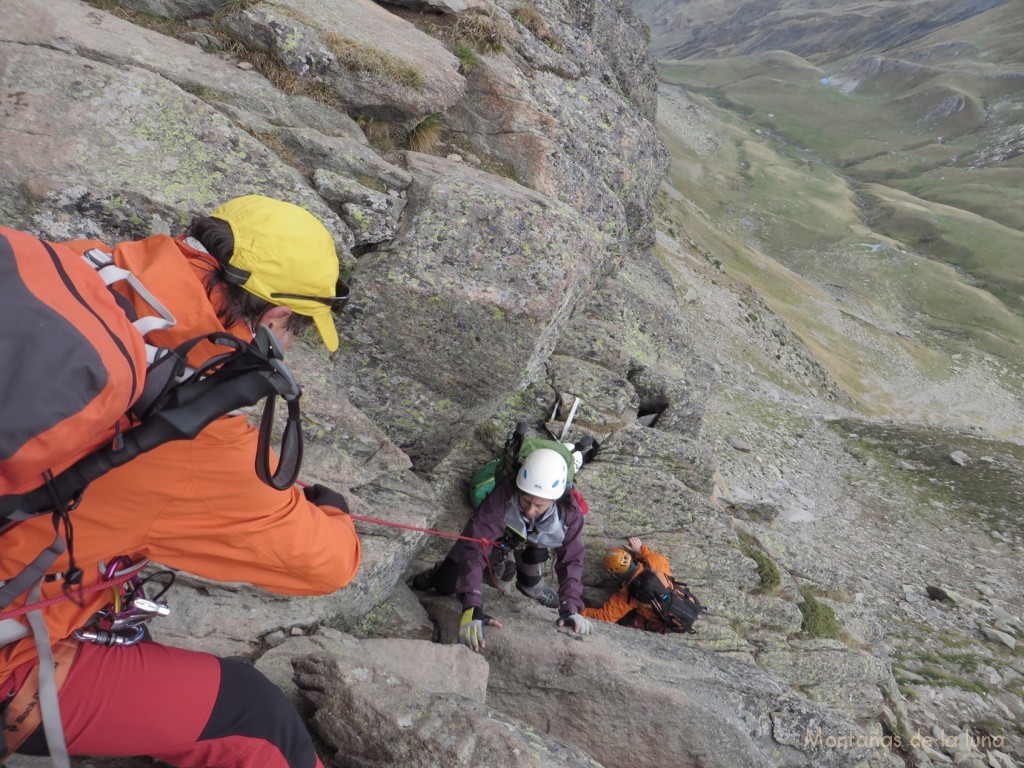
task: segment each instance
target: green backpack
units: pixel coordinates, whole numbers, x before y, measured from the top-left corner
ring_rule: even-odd
[[[584,461],[591,460],[597,451],[598,444],[589,437],[571,449],[561,442],[553,440],[525,436],[526,424],[519,422],[514,432],[510,433],[500,454],[481,467],[472,477],[470,482],[469,497],[472,507],[477,509],[498,484],[516,473],[525,458],[537,449],[548,448],[556,451],[562,455],[566,462],[568,469],[566,487],[572,488],[576,471],[576,459],[573,454],[573,450],[581,450]]]

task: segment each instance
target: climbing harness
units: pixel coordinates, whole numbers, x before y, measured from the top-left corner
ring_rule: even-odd
[[[152,618],[169,616],[170,610],[163,598],[174,582],[174,573],[166,569],[144,578],[140,578],[141,570],[149,562],[145,560],[133,564],[128,557],[122,556],[111,561],[104,570],[104,579],[111,580],[122,574],[128,574],[128,579],[114,588],[111,603],[96,613],[85,626],[74,632],[74,637],[81,641],[106,646],[131,646],[146,638],[145,624]],[[150,598],[145,591],[145,584],[160,576],[170,577],[166,584],[162,584],[159,593]]]

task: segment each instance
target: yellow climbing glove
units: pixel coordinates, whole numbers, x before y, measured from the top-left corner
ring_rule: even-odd
[[[486,646],[483,626],[488,618],[480,608],[472,607],[464,611],[461,618],[459,630],[459,641],[477,653]]]

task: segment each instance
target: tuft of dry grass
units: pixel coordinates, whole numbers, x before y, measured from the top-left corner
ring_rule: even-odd
[[[439,113],[433,113],[424,117],[409,130],[406,143],[410,150],[423,153],[430,153],[435,149],[440,140],[445,124],[443,116]]]
[[[338,60],[340,66],[354,72],[363,72],[380,79],[418,90],[423,88],[423,77],[413,66],[400,58],[369,44],[338,33],[321,30],[313,19],[298,11],[290,11],[289,15],[296,21],[315,31]],[[234,54],[248,61],[274,85],[289,94],[304,94],[325,103],[333,103],[334,98],[329,87],[317,78],[303,78],[287,69],[275,55],[252,50],[236,39],[230,46]],[[233,0],[229,4],[241,9],[253,4],[255,0]],[[217,13],[222,14],[227,6]]]
[[[274,86],[283,92],[290,95],[308,94],[308,83],[286,67],[274,56],[265,52],[252,50],[238,40],[233,40],[228,47],[229,51],[240,59],[247,61]]]
[[[262,0],[224,0],[221,5],[219,11],[221,13],[235,13],[240,12],[258,4]]]
[[[261,131],[254,131],[250,134],[272,152],[283,162],[288,165],[294,167],[298,167],[299,163],[298,159],[294,153],[281,137],[275,134]]]
[[[329,32],[322,35],[325,42],[338,59],[340,64],[351,71],[365,72],[381,79],[397,83],[406,87],[421,90],[424,84],[422,75],[413,67],[403,60],[373,46],[337,33]]]
[[[486,53],[497,52],[503,49],[506,36],[500,23],[489,15],[482,13],[468,13],[459,16],[449,29],[449,33],[455,45],[468,43],[477,51]]]
[[[560,51],[562,47],[561,41],[552,32],[543,14],[536,6],[525,3],[520,3],[511,10],[512,17],[526,28],[539,40],[554,50]]]
[[[459,60],[463,72],[468,72],[477,64],[477,54],[497,52],[503,50],[506,40],[517,33],[506,20],[494,13],[478,8],[473,8],[457,15],[445,16],[425,16],[419,13],[397,13],[424,33],[442,42]]]
[[[92,6],[138,26],[152,30],[168,36],[173,37],[187,29],[183,21],[178,19],[159,16],[124,7],[115,0],[86,0]]]
[[[510,12],[513,17],[539,39],[543,39],[550,35],[550,31],[541,11],[534,6],[529,4],[522,3],[514,7]]]

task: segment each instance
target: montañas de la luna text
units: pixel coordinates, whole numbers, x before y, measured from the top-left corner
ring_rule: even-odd
[[[937,735],[911,734],[907,735],[893,734],[853,734],[847,735],[825,734],[820,729],[805,733],[803,748],[828,749],[868,749],[873,748],[900,749],[907,744],[916,749],[924,748],[954,750],[961,746],[969,747],[971,751],[1001,750],[1004,746],[1005,740],[1002,735],[990,735],[974,736],[968,733],[955,733],[947,734],[940,730]]]

